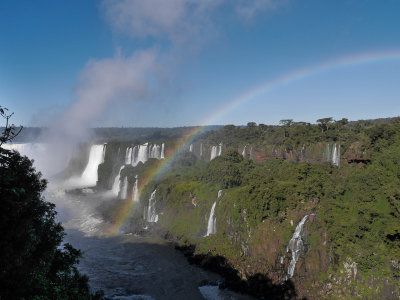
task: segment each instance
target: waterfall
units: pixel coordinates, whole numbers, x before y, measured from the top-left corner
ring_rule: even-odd
[[[200,157],[204,156],[203,155],[203,145],[201,142],[200,147]]]
[[[217,156],[221,156],[222,152],[222,143],[220,143],[219,146],[219,148]]]
[[[103,151],[101,163],[104,163],[105,162],[105,158],[106,150],[107,143],[104,143],[103,146]]]
[[[132,150],[132,157],[131,164],[132,166],[136,166],[138,162],[138,154],[139,148],[138,146],[134,146]]]
[[[166,144],[162,143],[161,150],[160,159],[165,159],[164,151],[165,145]]]
[[[309,215],[305,215],[297,226],[293,235],[287,247],[286,251],[287,253],[291,252],[292,257],[289,265],[287,273],[288,273],[288,278],[292,278],[294,274],[296,264],[300,256],[301,252],[303,249],[303,243],[304,245],[301,235],[305,222],[306,222]],[[283,262],[283,260],[281,257],[281,262]]]
[[[123,182],[120,194],[120,198],[122,199],[126,199],[127,198],[127,194],[128,184],[127,176],[125,176]]]
[[[336,142],[333,147],[334,147],[332,155],[332,163],[338,167],[340,167],[340,143],[337,147]]]
[[[147,211],[147,215],[145,210],[145,220],[148,222],[158,222],[158,214],[156,214],[156,206],[155,208],[156,201],[155,196],[156,192],[156,188],[152,193],[149,199],[149,201]]]
[[[222,153],[222,143],[221,143],[217,146],[212,146],[211,149],[211,155],[210,160],[212,160],[216,157],[221,155]]]
[[[148,143],[146,143],[144,144],[139,146],[138,155],[138,157],[134,165],[135,166],[140,162],[145,163],[148,159]]]
[[[120,174],[122,170],[124,167],[123,165],[118,172],[117,176],[115,177],[114,182],[112,188],[112,190],[113,194],[117,196],[119,194],[120,190]]]
[[[222,190],[220,190],[219,189],[217,198],[220,198],[222,194]]]
[[[155,154],[157,159],[161,159],[161,150],[159,145],[156,145],[156,153]]]
[[[213,160],[217,155],[217,146],[212,146],[211,151],[211,155],[210,160]]]
[[[242,152],[242,156],[245,157],[246,157],[246,149],[247,145],[245,145]]]
[[[151,148],[149,158],[155,158],[160,159],[161,155],[160,154],[160,146],[158,145],[152,145],[154,146],[149,148]]]
[[[132,147],[128,147],[126,150],[125,164],[131,164],[132,160],[132,153],[133,149]]]
[[[193,152],[193,144],[190,144],[189,148],[189,152]]]
[[[135,183],[133,187],[133,193],[132,191],[133,196],[133,200],[134,202],[138,202],[139,201],[138,196],[138,175],[135,176],[136,179]]]
[[[326,161],[330,162],[338,167],[340,167],[340,143],[338,146],[336,143],[332,145],[328,144],[327,143],[325,154],[323,158]]]
[[[86,167],[81,176],[81,180],[83,184],[92,186],[96,185],[98,178],[98,168],[99,164],[101,164],[103,160],[103,153],[104,145],[92,145],[90,149],[89,158]]]
[[[209,218],[207,227],[207,231],[206,236],[217,233],[216,232],[216,217],[215,212],[216,200],[213,204],[211,209]]]

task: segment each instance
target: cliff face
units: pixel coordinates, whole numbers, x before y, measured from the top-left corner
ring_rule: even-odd
[[[125,164],[128,145],[116,144],[107,151],[104,163],[99,166],[99,184],[113,182],[117,171],[122,179],[127,178],[127,198],[133,198],[133,191],[136,180],[142,193],[138,202],[135,218],[131,219],[132,230],[154,225],[143,219],[143,211],[150,205],[149,200],[153,192],[154,213],[158,215],[158,225],[182,245],[191,245],[201,264],[215,267],[229,277],[235,273],[234,285],[238,282],[257,291],[256,295],[266,297],[264,285],[279,292],[279,287],[289,284],[297,296],[317,299],[365,294],[365,282],[371,280],[373,287],[384,289],[382,282],[389,277],[362,277],[357,271],[356,254],[359,260],[362,250],[355,244],[374,229],[369,221],[379,220],[376,216],[391,212],[386,200],[378,191],[386,181],[376,182],[376,167],[370,168],[371,176],[365,177],[372,156],[360,144],[342,145],[338,143],[318,143],[291,150],[274,147],[258,149],[250,145],[230,152],[222,145],[195,145],[182,154],[180,161],[173,161],[173,171],[154,180],[153,174],[164,164],[162,159],[149,158],[146,162],[134,166]],[[344,243],[354,244],[358,252],[346,249],[336,253],[332,243],[345,236],[350,217],[353,223],[354,235],[343,238]],[[396,242],[395,227],[388,223],[374,223],[378,226],[385,226],[383,233]],[[165,143],[165,155],[167,159],[176,153],[176,143]],[[216,233],[207,235],[208,222],[215,213]],[[386,290],[396,293],[393,282],[388,282]],[[367,166],[360,169],[344,166],[353,163]],[[377,199],[382,202],[379,207],[368,205]],[[391,203],[398,200],[394,189],[390,199]],[[354,208],[357,204],[365,216],[360,216]],[[340,220],[342,213],[347,213],[349,219]],[[351,180],[345,180],[351,172],[355,172]],[[209,162],[212,151],[218,155]],[[328,227],[338,224],[335,232]],[[358,286],[349,290],[346,285]],[[371,192],[363,193],[370,186]],[[357,189],[363,190],[361,197]],[[337,168],[342,163],[344,168]],[[224,181],[220,178],[233,179]]]

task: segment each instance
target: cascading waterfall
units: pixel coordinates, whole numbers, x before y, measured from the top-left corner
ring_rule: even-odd
[[[133,187],[133,192],[132,190],[133,197],[134,198],[132,198],[134,202],[138,202],[139,201],[138,190],[138,175],[136,175],[135,178],[136,178],[135,183]]]
[[[210,161],[211,160],[213,160],[217,155],[217,146],[212,146],[211,151]]]
[[[128,147],[126,150],[125,164],[131,164],[132,160],[132,153],[133,149],[132,147]]]
[[[210,160],[212,160],[216,157],[221,155],[222,153],[222,143],[221,143],[217,146],[212,146],[211,149],[211,155]]]
[[[245,145],[242,152],[242,156],[245,157],[246,157],[246,149],[247,145]]]
[[[193,144],[190,144],[189,148],[189,152],[193,152]]]
[[[153,145],[151,148],[151,149],[150,153],[149,158],[155,158],[159,159],[161,158],[160,147],[159,145]]]
[[[126,199],[127,195],[128,183],[127,176],[125,176],[123,182],[120,194],[120,198],[122,199]]]
[[[119,194],[120,190],[120,174],[122,170],[125,167],[123,166],[122,165],[117,175],[114,180],[113,187],[112,185],[112,190],[113,194],[117,196]]]
[[[207,231],[206,236],[217,233],[216,232],[216,217],[215,212],[216,200],[213,204],[211,209],[209,218],[207,227]]]
[[[135,166],[140,162],[145,163],[148,159],[148,143],[146,143],[144,144],[139,146],[138,155],[137,161],[135,162],[134,166]]]
[[[207,231],[206,236],[208,236],[212,234],[215,234],[217,230],[216,229],[216,215],[215,213],[216,201],[215,201],[212,206],[211,209],[207,227]],[[219,189],[217,198],[220,198],[222,194],[222,190],[220,190]]]
[[[89,157],[88,162],[81,176],[81,183],[89,186],[93,186],[96,185],[98,178],[98,166],[103,162],[104,145],[92,145],[90,149]]]
[[[287,247],[286,251],[287,253],[291,252],[292,257],[288,268],[287,274],[287,279],[292,278],[294,274],[296,264],[300,256],[304,244],[301,236],[305,222],[306,222],[309,216],[310,215],[305,215],[302,219],[297,226],[293,235]],[[283,263],[283,259],[284,257],[281,258],[281,263]]]
[[[204,156],[203,155],[203,145],[201,142],[200,147],[200,157]]]
[[[132,157],[131,164],[132,166],[136,166],[138,162],[138,154],[139,148],[138,146],[134,146],[132,150]]]
[[[324,158],[324,160],[330,162],[338,167],[340,167],[340,143],[338,146],[336,143],[332,145],[328,144],[327,144],[325,153]]]
[[[145,220],[148,222],[154,222],[154,223],[158,222],[158,214],[156,214],[156,201],[155,197],[156,193],[156,188],[152,193],[149,199],[149,201],[147,211],[147,215],[145,210]]]
[[[102,163],[106,162],[105,161],[105,157],[106,151],[107,143],[104,143],[103,146],[103,151],[101,164]]]
[[[334,150],[332,156],[332,163],[338,167],[340,167],[340,143],[337,147],[336,142],[334,145]]]
[[[166,144],[162,143],[161,150],[160,159],[165,159],[164,151],[165,147],[165,145]]]

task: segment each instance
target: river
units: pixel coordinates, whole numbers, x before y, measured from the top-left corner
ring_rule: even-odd
[[[64,240],[84,252],[77,269],[89,276],[91,289],[96,290],[102,289],[107,297],[111,299],[211,299],[252,299],[250,297],[234,293],[227,290],[219,290],[215,284],[221,280],[220,276],[214,273],[206,271],[194,265],[190,265],[182,254],[169,242],[157,236],[137,236],[130,234],[121,234],[111,237],[106,237],[102,234],[108,225],[102,218],[97,208],[114,200],[109,195],[95,193],[90,189],[85,189],[83,194],[65,193],[63,186],[50,184],[45,196],[47,200],[56,204],[58,215],[58,219],[62,222],[67,234]]]

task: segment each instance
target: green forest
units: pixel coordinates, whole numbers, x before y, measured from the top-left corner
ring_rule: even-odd
[[[187,152],[176,158],[169,172],[148,183],[140,199],[148,199],[151,192],[156,189],[158,211],[162,212],[159,223],[181,246],[195,246],[194,254],[210,257],[223,257],[232,268],[237,271],[240,277],[248,279],[257,274],[265,274],[274,281],[282,280],[282,271],[287,267],[286,258],[282,266],[277,262],[286,252],[286,248],[296,226],[305,215],[312,216],[306,226],[305,246],[296,270],[300,274],[292,279],[300,288],[297,295],[335,298],[359,296],[364,297],[383,295],[388,296],[394,289],[398,294],[400,246],[400,118],[349,123],[346,119],[335,121],[326,117],[315,124],[297,123],[285,120],[281,126],[269,126],[250,123],[245,127],[226,126],[222,129],[208,132],[197,141],[210,145],[222,142],[224,149],[223,153],[208,163],[195,153]],[[247,143],[256,149],[281,148],[288,152],[292,150],[311,149],[317,144],[339,143],[342,151],[340,167],[316,157],[324,153],[314,153],[308,161],[278,157],[257,161],[249,155],[242,156],[239,147]],[[214,201],[218,202],[215,209],[217,233],[205,237],[210,209]],[[146,169],[156,168],[158,163],[149,161],[141,168]],[[222,189],[222,196],[217,199],[217,192]],[[391,292],[387,292],[387,286],[391,286]]]

